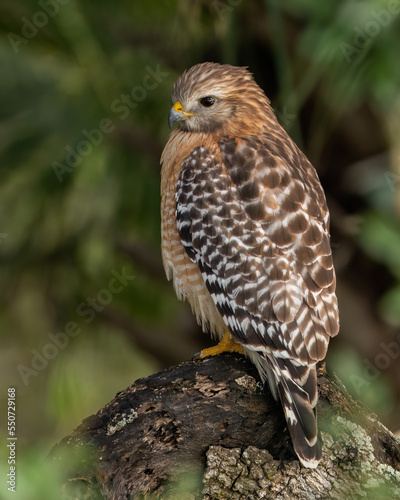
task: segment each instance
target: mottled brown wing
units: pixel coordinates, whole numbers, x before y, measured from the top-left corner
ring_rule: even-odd
[[[279,132],[259,138],[221,140],[214,151],[198,146],[185,161],[178,181],[176,195],[176,213],[178,232],[189,257],[198,265],[205,283],[224,321],[236,341],[246,346],[263,379],[268,381],[273,392],[279,394],[296,453],[306,467],[316,467],[321,458],[321,443],[313,409],[317,401],[317,389],[315,363],[325,357],[329,339],[338,332],[338,313],[335,292],[335,276],[332,261],[328,230],[329,217],[323,192],[314,169],[290,139]]]
[[[335,278],[329,241],[327,209],[324,196],[314,169],[295,146],[290,149],[272,135],[261,140],[224,140],[219,143],[220,150],[214,152],[197,147],[184,163],[176,194],[178,230],[189,256],[198,263],[207,286],[230,331],[241,343],[280,351],[306,365],[324,358],[329,338],[338,332],[338,316],[335,293]]]

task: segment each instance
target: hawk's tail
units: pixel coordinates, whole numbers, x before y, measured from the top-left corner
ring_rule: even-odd
[[[296,366],[291,360],[280,358],[274,358],[272,359],[262,356],[269,366],[269,370],[264,370],[264,374],[270,372],[273,376],[283,408],[294,449],[301,463],[308,468],[316,468],[321,459],[321,440],[318,429],[314,409],[318,398],[316,372],[315,365],[311,366]]]
[[[301,463],[308,468],[316,468],[321,459],[321,440],[318,429],[315,415],[313,407],[310,402],[310,398],[304,387],[282,374],[282,378],[278,386],[278,392],[284,411],[288,427],[292,440],[295,451]],[[315,373],[315,368],[311,370]],[[309,381],[307,380],[307,386]]]

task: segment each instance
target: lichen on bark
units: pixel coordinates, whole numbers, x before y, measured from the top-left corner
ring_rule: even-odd
[[[254,366],[239,354],[225,354],[216,357],[187,362],[138,381],[120,393],[96,414],[89,417],[71,434],[52,450],[50,457],[64,468],[67,478],[63,488],[63,499],[97,498],[111,500],[145,498],[169,500],[268,499],[305,499],[400,498],[400,446],[396,437],[387,429],[363,406],[355,403],[336,379],[327,375],[322,367],[317,371],[320,397],[317,408],[319,425],[323,440],[323,458],[317,469],[304,469],[291,451],[291,444],[281,406],[261,384]],[[84,445],[87,451],[83,459],[79,452]],[[62,459],[65,453],[70,457],[68,462]]]

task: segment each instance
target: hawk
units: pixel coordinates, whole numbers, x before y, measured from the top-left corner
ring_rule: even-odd
[[[329,339],[338,333],[339,326],[335,282],[329,235],[329,214],[323,190],[315,169],[279,124],[268,99],[246,68],[203,62],[184,72],[175,83],[172,94],[173,106],[169,115],[169,126],[178,121],[180,126],[172,132],[162,154],[161,193],[163,263],[168,279],[172,279],[178,298],[188,300],[200,324],[218,338],[223,346],[242,351],[255,363],[263,382],[267,381],[275,398],[281,401],[295,452],[304,467],[315,468],[321,459],[321,444],[314,409],[318,398],[316,364],[326,356]],[[201,352],[206,356],[213,348]]]

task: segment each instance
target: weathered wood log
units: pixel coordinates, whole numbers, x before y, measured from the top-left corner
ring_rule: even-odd
[[[50,458],[66,469],[67,479],[63,487],[63,499],[123,499],[146,498],[187,499],[301,499],[400,498],[400,445],[398,439],[365,408],[354,402],[337,380],[320,368],[318,378],[320,397],[317,408],[319,425],[323,440],[323,460],[315,470],[302,468],[291,450],[291,444],[281,407],[262,386],[254,366],[242,356],[235,354],[224,354],[215,357],[183,363],[168,370],[137,381],[94,415],[89,417],[70,435],[53,448]]]

